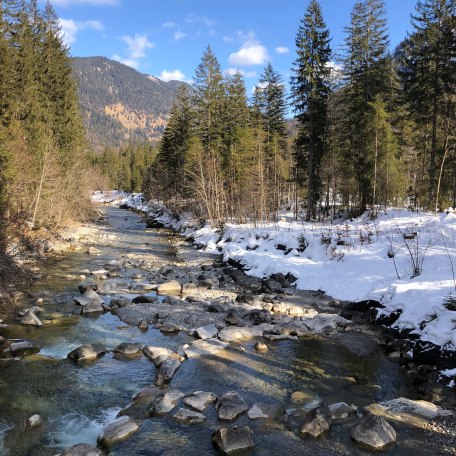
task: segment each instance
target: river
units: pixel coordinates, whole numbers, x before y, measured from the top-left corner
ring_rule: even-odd
[[[77,443],[85,442],[95,444],[97,435],[104,426],[115,418],[118,411],[129,403],[133,394],[154,383],[155,365],[144,356],[122,357],[109,352],[103,357],[90,363],[76,364],[66,358],[70,351],[83,344],[99,342],[111,350],[122,342],[135,342],[174,349],[195,339],[183,331],[168,336],[151,327],[145,332],[121,322],[117,316],[107,313],[95,316],[79,315],[80,308],[74,305],[80,271],[101,269],[108,262],[133,255],[137,258],[161,258],[165,261],[179,261],[179,251],[170,232],[149,229],[138,214],[106,206],[102,208],[106,217],[98,229],[106,242],[95,246],[100,249],[100,256],[91,256],[83,252],[67,253],[54,258],[32,290],[34,297],[44,297],[42,320],[64,317],[59,324],[45,324],[42,328],[26,327],[12,321],[2,335],[11,339],[27,339],[39,342],[42,348],[39,354],[16,360],[2,360],[0,366],[0,454],[7,456],[54,455]],[[401,396],[414,397],[414,392],[403,376],[397,363],[386,358],[380,350],[368,357],[358,355],[334,338],[313,336],[299,341],[283,341],[272,343],[267,353],[255,352],[252,342],[225,350],[221,356],[186,360],[170,384],[187,395],[195,391],[211,391],[219,395],[231,390],[239,392],[249,404],[262,403],[269,411],[271,419],[251,421],[244,415],[236,421],[238,425],[248,424],[253,430],[256,447],[247,454],[256,455],[279,455],[295,453],[299,455],[366,454],[350,441],[350,429],[357,416],[333,424],[330,435],[322,439],[304,439],[289,431],[282,422],[285,410],[293,405],[292,392],[300,391],[312,400],[320,399],[329,404],[342,401],[360,406]],[[219,425],[215,409],[211,407],[205,423],[193,426],[178,424],[171,416],[150,418],[143,421],[137,434],[112,448],[108,454],[115,456],[146,455],[218,455],[211,443],[211,434]],[[401,427],[398,443],[389,453],[394,455],[433,454],[432,446],[421,445],[419,430]],[[45,424],[33,430],[26,429],[26,420],[33,414],[42,415]],[[132,267],[127,271],[130,276],[142,270]]]

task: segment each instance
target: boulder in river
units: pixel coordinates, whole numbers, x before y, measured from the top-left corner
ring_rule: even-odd
[[[246,401],[236,392],[230,391],[217,400],[216,407],[218,413],[219,420],[232,421],[241,414],[247,411],[248,407]]]
[[[112,351],[124,355],[132,355],[136,354],[141,351],[142,346],[138,343],[131,343],[125,342],[120,344]]]
[[[97,343],[87,344],[79,347],[70,352],[67,357],[75,361],[81,361],[95,359],[102,356],[107,352],[106,348],[102,345]]]
[[[173,416],[173,418],[182,423],[189,424],[199,424],[205,421],[206,417],[202,414],[188,409],[182,408],[180,408]]]
[[[161,389],[155,386],[149,386],[134,395],[131,402],[127,406],[120,410],[117,416],[129,416],[135,419],[142,419],[147,418],[150,414],[150,410],[156,402],[158,400],[164,395]]]
[[[180,294],[182,289],[182,288],[181,284],[177,281],[176,280],[172,280],[158,285],[157,289],[158,293],[163,294]]]
[[[207,339],[215,337],[217,335],[218,331],[217,327],[213,324],[209,324],[209,325],[198,327],[195,331],[196,336],[200,339]]]
[[[109,447],[116,443],[124,440],[137,431],[139,428],[134,420],[127,416],[121,416],[108,425],[102,430],[98,436],[97,441],[98,445],[104,448]]]
[[[255,404],[249,409],[248,413],[248,417],[252,420],[254,420],[264,418],[268,418],[269,416],[264,412],[262,407],[261,404]]]
[[[95,313],[104,312],[105,310],[103,303],[100,304],[100,303],[93,301],[82,307],[82,309],[81,313],[84,314]]]
[[[149,327],[148,323],[146,319],[144,319],[139,322],[138,327],[141,331],[147,331]]]
[[[169,349],[164,347],[150,346],[144,346],[142,350],[145,355],[155,363],[155,359],[156,359],[161,356],[165,355],[166,356],[171,355],[173,352]]]
[[[89,289],[86,291],[81,295],[74,298],[75,301],[77,305],[84,306],[93,303],[101,305],[103,303],[103,299],[92,289]]]
[[[156,376],[156,386],[163,386],[168,383],[169,383],[180,366],[180,361],[176,359],[166,359],[160,366],[157,371]]]
[[[180,400],[184,397],[184,393],[179,390],[175,389],[171,389],[166,392],[162,398],[157,400],[151,409],[149,413],[153,416],[157,416],[164,415],[168,413],[176,407]]]
[[[24,325],[34,326],[39,327],[43,325],[43,324],[39,318],[30,310],[28,310],[24,315],[22,319],[21,320],[21,324]]]
[[[82,444],[78,444],[71,447],[62,452],[57,456],[102,456],[103,452],[94,446],[83,443]]]
[[[140,295],[133,298],[132,302],[135,304],[144,303],[154,303],[158,302],[158,298],[155,296],[144,295]]]
[[[332,420],[331,417],[331,413],[328,407],[323,405],[310,411],[308,418],[305,421],[301,429],[301,433],[315,437],[319,436],[330,429]]]
[[[368,414],[360,420],[361,421],[352,428],[351,435],[352,439],[361,446],[371,451],[377,451],[387,449],[395,443],[396,439],[396,433],[394,429],[384,418],[370,414]]]
[[[218,336],[221,341],[229,343],[235,342],[235,343],[244,341],[263,336],[264,328],[260,325],[261,326],[243,327],[235,327],[233,326],[225,328],[219,332]]]
[[[112,298],[110,301],[110,307],[111,309],[122,308],[126,307],[132,304],[132,300],[129,298],[125,297],[121,297],[119,298]]]
[[[27,340],[21,340],[15,341],[10,343],[10,345],[8,349],[13,357],[20,356],[25,356],[37,353],[39,352],[41,348],[36,342]]]
[[[226,343],[214,338],[208,339],[201,339],[194,342],[187,348],[184,351],[187,358],[195,358],[206,355],[216,355],[227,347],[229,343]]]
[[[225,454],[231,454],[235,452],[252,448],[256,445],[253,440],[253,431],[247,426],[241,427],[233,426],[235,427],[221,428],[213,433],[212,438],[213,443]]]
[[[196,391],[189,396],[184,399],[184,403],[191,408],[199,412],[204,411],[208,406],[216,401],[217,397],[214,393],[210,392]]]

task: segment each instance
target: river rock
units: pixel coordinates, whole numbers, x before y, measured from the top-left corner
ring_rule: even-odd
[[[7,350],[11,352],[12,356],[25,356],[37,353],[39,352],[41,348],[36,342],[27,340],[12,342]]]
[[[157,400],[151,409],[151,415],[158,416],[166,414],[173,410],[179,402],[185,395],[179,390],[175,389],[171,389],[167,392],[166,392],[162,398]]]
[[[103,455],[102,451],[95,447],[94,446],[83,443],[82,444],[78,444],[71,447],[62,452],[57,456],[101,456]]]
[[[255,344],[255,347],[256,351],[261,352],[267,352],[268,350],[268,346],[264,343],[260,341]]]
[[[28,310],[24,315],[20,323],[23,325],[27,325],[34,326],[38,327],[43,325],[43,324],[39,318],[30,310]]]
[[[351,435],[352,439],[366,449],[373,451],[377,451],[386,449],[396,442],[396,433],[393,427],[383,418],[375,415],[367,414],[361,421],[352,428]]]
[[[422,400],[413,400],[401,397],[389,401],[385,401],[378,404],[372,404],[364,408],[371,414],[381,416],[385,418],[406,423],[418,427],[425,427],[431,420],[440,416],[453,416],[454,413],[430,402]]]
[[[181,365],[180,361],[176,359],[167,359],[162,363],[157,371],[156,376],[156,386],[162,386],[170,382],[172,378]]]
[[[249,410],[247,414],[250,419],[252,420],[266,418],[270,417],[268,415],[264,413],[260,404],[254,404]]]
[[[103,303],[103,299],[93,290],[89,289],[82,294],[82,295],[75,298],[74,299],[77,305],[84,306],[93,303],[101,305]]]
[[[189,396],[184,399],[184,403],[191,408],[199,412],[204,411],[208,406],[216,401],[217,397],[214,393],[208,392],[196,391]]]
[[[89,273],[93,276],[97,278],[106,278],[106,273],[107,275],[108,271],[104,269],[99,269],[101,270],[92,271]]]
[[[96,282],[92,281],[85,281],[83,282],[78,284],[78,288],[80,293],[83,294],[89,290],[96,291],[98,290],[98,285]]]
[[[213,324],[208,324],[210,325],[203,326],[196,329],[195,332],[196,336],[200,339],[207,339],[215,337],[217,335],[218,331],[217,327]]]
[[[98,358],[105,354],[107,351],[105,347],[97,343],[88,344],[81,346],[70,352],[67,356],[70,359],[77,361],[89,360]]]
[[[133,396],[132,400],[127,406],[120,410],[117,416],[129,416],[135,419],[143,419],[148,417],[150,413],[150,410],[156,402],[159,399],[164,395],[161,389],[155,386],[150,386],[137,393]]]
[[[136,354],[141,351],[142,346],[138,343],[132,343],[124,342],[117,346],[113,351],[120,354],[125,355],[132,355]]]
[[[147,331],[149,327],[148,323],[146,319],[144,319],[139,322],[138,327],[141,331]]]
[[[92,246],[88,248],[87,253],[90,255],[97,255],[101,254],[101,251],[98,249]]]
[[[335,403],[330,405],[329,408],[331,415],[332,420],[339,419],[343,419],[347,418],[351,414],[355,413],[355,409],[344,402],[338,402],[340,403]]]
[[[36,414],[28,418],[27,423],[27,427],[28,429],[32,429],[37,427],[43,424],[43,419],[40,415]]]
[[[173,353],[170,349],[162,347],[150,346],[144,346],[142,350],[145,355],[155,363],[155,359],[161,356],[165,355],[167,356]]]
[[[166,322],[159,328],[161,332],[166,333],[172,333],[180,331],[180,327],[172,323],[168,322]]]
[[[231,325],[237,325],[241,320],[241,316],[237,310],[238,309],[231,308],[229,309],[228,309],[225,315],[225,322]]]
[[[173,418],[180,422],[187,424],[199,424],[205,421],[206,417],[202,414],[188,409],[182,408],[180,408],[173,416]]]
[[[156,291],[158,286],[156,285],[158,284],[150,283],[132,283],[131,288],[132,286],[132,290],[140,292],[145,292]]]
[[[201,356],[210,355],[217,355],[221,351],[225,349],[228,345],[228,344],[219,340],[214,338],[208,339],[201,339],[194,342],[187,348],[184,351],[187,358],[196,358]]]
[[[94,301],[93,301],[82,307],[82,309],[81,313],[84,314],[95,313],[104,312],[105,310],[104,303],[100,304]]]
[[[177,281],[176,280],[172,280],[158,285],[157,290],[159,294],[178,294],[180,293],[182,288],[181,284]]]
[[[317,437],[326,431],[330,429],[332,419],[331,418],[331,413],[327,406],[320,406],[310,412],[309,417],[306,421],[301,429],[301,433],[309,435],[313,437]]]
[[[129,298],[125,297],[121,297],[119,298],[112,298],[110,301],[110,305],[111,309],[122,308],[126,307],[132,304],[132,300]]]
[[[153,360],[154,364],[158,367],[160,367],[163,362],[169,359],[174,359],[180,361],[182,360],[180,355],[176,353],[172,353],[168,354],[164,354],[157,357]]]
[[[233,327],[228,327],[221,330],[218,335],[219,339],[223,342],[233,343],[234,342],[240,342],[263,336],[263,326],[241,327]]]
[[[138,425],[130,417],[126,416],[121,416],[108,425],[102,430],[98,436],[97,441],[98,445],[104,448],[110,447],[115,443],[125,440],[139,429]]]
[[[227,307],[223,304],[219,302],[210,302],[212,303],[208,303],[206,307],[205,307],[208,312],[213,313],[224,313],[227,311]]]
[[[213,433],[212,438],[213,443],[225,454],[231,454],[238,451],[252,448],[256,445],[253,440],[253,431],[247,426],[241,427],[233,426],[235,427],[221,428]]]
[[[237,392],[231,391],[224,394],[221,398],[217,399],[216,406],[218,416],[220,420],[231,421],[241,414],[247,411],[248,407],[246,402]]]

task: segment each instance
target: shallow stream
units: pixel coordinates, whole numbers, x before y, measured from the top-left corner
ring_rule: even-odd
[[[154,382],[155,366],[145,357],[122,358],[109,353],[95,361],[78,365],[65,358],[72,349],[83,344],[98,342],[111,349],[124,341],[175,348],[194,339],[183,332],[170,336],[152,328],[145,332],[123,323],[115,316],[108,313],[95,317],[79,316],[72,299],[77,293],[80,271],[99,269],[108,262],[128,254],[159,256],[172,261],[178,254],[171,235],[163,231],[149,230],[137,214],[104,206],[105,222],[99,227],[110,242],[95,246],[101,250],[101,256],[90,256],[85,253],[69,253],[55,259],[33,291],[36,296],[45,296],[43,318],[51,317],[57,313],[72,317],[63,323],[36,328],[28,328],[13,322],[1,334],[8,338],[37,340],[43,348],[39,354],[19,360],[0,361],[0,454],[5,456],[54,455],[73,444],[85,442],[95,444],[97,435],[103,426],[112,421],[119,410],[129,403],[133,394]],[[251,421],[244,415],[235,424],[247,424],[253,428],[256,447],[248,455],[279,455],[295,453],[300,455],[365,454],[351,443],[349,431],[355,417],[334,425],[328,436],[319,440],[304,439],[290,432],[281,424],[284,411],[293,405],[291,398],[292,392],[301,391],[308,400],[321,399],[329,404],[342,401],[360,406],[401,396],[414,397],[414,393],[401,374],[398,364],[387,359],[379,349],[369,356],[359,356],[336,339],[314,337],[299,341],[285,341],[270,343],[270,351],[262,355],[253,349],[254,342],[243,345],[245,350],[233,347],[216,357],[185,360],[170,385],[187,393],[198,391],[211,391],[219,395],[231,390],[239,392],[251,406],[257,402],[266,404],[272,419]],[[109,454],[118,456],[192,455],[202,456],[218,454],[211,444],[211,434],[220,424],[212,407],[205,424],[192,426],[176,423],[171,415],[144,420],[138,433],[112,449]],[[404,428],[390,455],[434,454],[420,445],[417,430]],[[45,425],[34,430],[26,430],[25,421],[33,414],[40,414],[45,420]]]

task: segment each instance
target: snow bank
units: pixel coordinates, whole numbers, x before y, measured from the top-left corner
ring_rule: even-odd
[[[381,313],[388,314],[397,310],[403,312],[393,326],[400,329],[412,329],[422,340],[431,342],[448,350],[456,350],[456,311],[449,310],[444,304],[452,295],[456,303],[456,293],[453,272],[456,267],[456,214],[450,212],[436,215],[393,209],[389,209],[372,221],[365,216],[336,224],[298,222],[293,220],[290,214],[282,214],[280,222],[258,226],[227,224],[222,231],[206,226],[198,228],[189,213],[174,217],[162,206],[146,202],[141,194],[128,195],[120,192],[113,192],[108,194],[95,194],[95,201],[127,206],[142,210],[157,219],[162,223],[194,238],[197,244],[205,246],[206,250],[223,254],[225,260],[232,259],[239,261],[245,266],[247,274],[258,277],[266,277],[273,273],[291,273],[298,278],[297,285],[299,289],[320,290],[337,299],[352,301],[376,299],[385,306]]]

